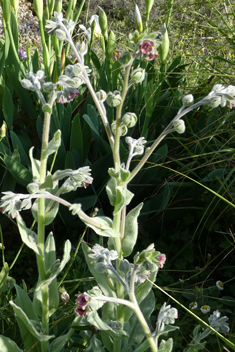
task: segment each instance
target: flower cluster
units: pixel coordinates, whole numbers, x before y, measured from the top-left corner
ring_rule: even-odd
[[[151,245],[147,247],[148,248],[139,253],[138,251],[134,258],[134,263],[137,265],[144,266],[145,270],[154,271],[155,271],[159,268],[163,268],[164,265],[166,260],[166,255],[161,253],[157,251],[155,251],[154,244]]]
[[[25,51],[21,48],[20,48],[18,52],[19,56],[19,58],[22,62],[23,61],[27,58],[27,55]]]
[[[229,85],[229,86],[225,88],[222,84],[215,84],[217,85],[213,86],[212,90],[205,99],[209,101],[209,105],[214,108],[218,107],[219,106],[223,107],[227,106],[231,109],[235,103],[235,86]]]
[[[69,32],[73,31],[73,30],[75,27],[75,23],[71,19],[68,21],[64,18],[62,13],[59,13],[55,11],[54,14],[54,16],[52,16],[52,20],[47,20],[47,23],[45,27],[47,31],[48,34],[55,34],[58,38],[60,40],[66,40],[67,38],[66,33],[65,29],[66,30]]]
[[[86,316],[86,315],[89,310],[89,306],[87,306],[89,302],[89,297],[84,294],[78,296],[76,301],[76,305],[75,312],[78,316]]]
[[[154,47],[154,42],[150,40],[146,40],[141,44],[140,49],[140,51],[142,55],[141,56],[145,59],[149,61],[151,61],[155,58],[157,57],[157,53]]]

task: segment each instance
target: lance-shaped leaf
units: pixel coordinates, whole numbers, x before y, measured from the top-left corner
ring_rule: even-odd
[[[40,168],[41,164],[39,160],[35,159],[34,159],[33,155],[33,151],[34,147],[31,147],[29,151],[29,157],[30,157],[32,173],[33,177],[33,181],[38,182],[39,182],[40,178]]]
[[[30,333],[40,341],[47,341],[52,338],[54,337],[54,335],[48,336],[50,335],[43,335],[43,329],[42,324],[38,321],[29,319],[23,310],[19,307],[12,301],[8,301],[11,305],[17,318],[19,318],[25,325]]]
[[[2,292],[7,281],[9,271],[9,267],[7,263],[5,262],[0,273],[0,293]]]
[[[45,260],[44,258],[45,268],[46,272],[50,270],[51,266],[52,267],[56,260],[56,251],[54,238],[52,232],[48,235],[45,245]],[[55,277],[50,284],[48,288],[49,292],[48,303],[48,315],[50,316],[57,310],[59,303],[59,294],[57,285],[57,281],[56,277]],[[42,307],[43,303],[42,290],[37,290],[34,294],[33,304],[34,310],[37,314],[37,315],[42,316]]]
[[[87,316],[87,320],[89,323],[97,328],[102,331],[108,331],[114,336],[122,335],[123,336],[128,336],[128,334],[124,331],[120,329],[115,330],[110,327],[112,326],[110,326],[100,318],[97,312],[98,311],[93,311]]]
[[[61,352],[64,346],[70,338],[74,331],[73,329],[70,329],[68,333],[64,335],[58,337],[54,339],[52,343],[50,345],[50,352]]]
[[[21,216],[19,214],[16,218],[17,223],[18,227],[21,237],[22,241],[38,255],[42,257],[43,257],[43,254],[40,248],[37,244],[37,237],[36,233],[31,230],[27,228]]]
[[[57,130],[54,135],[50,142],[48,144],[46,152],[45,151],[46,156],[48,156],[58,151],[59,148],[61,144],[61,131],[59,130]]]
[[[101,236],[106,237],[120,237],[120,234],[116,233],[112,228],[112,226],[113,224],[111,219],[107,217],[102,216],[91,218],[90,219],[94,221],[92,222],[91,222],[88,220],[83,218],[82,216],[80,217],[79,214],[78,215],[81,219],[86,225],[95,231],[95,233]]]
[[[143,203],[141,203],[133,209],[127,214],[125,223],[125,227],[124,236],[122,240],[122,248],[123,256],[125,257],[129,256],[132,252],[137,240],[138,232],[138,221],[137,221],[141,208],[142,210]]]
[[[58,275],[64,268],[67,263],[70,259],[71,245],[71,243],[68,239],[65,243],[64,248],[64,254],[61,262],[57,259],[52,266],[48,271],[48,278],[38,283],[36,290],[39,290],[42,286],[47,285],[47,286],[51,284],[51,283]]]
[[[22,350],[18,347],[14,341],[7,337],[1,335],[0,338],[0,351],[3,352],[23,352],[23,350]]]

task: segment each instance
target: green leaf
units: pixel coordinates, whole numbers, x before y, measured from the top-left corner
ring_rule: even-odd
[[[12,301],[9,301],[9,302],[12,307],[17,318],[19,318],[25,325],[30,333],[40,341],[47,341],[55,336],[53,335],[51,336],[47,335],[43,335],[40,333],[40,329],[42,332],[43,328],[40,322],[35,320],[29,319],[23,310],[19,307]]]
[[[45,155],[48,156],[57,152],[61,144],[61,131],[59,130],[57,130],[54,135],[52,139],[49,141]]]
[[[45,268],[46,272],[50,270],[56,260],[56,251],[54,237],[52,233],[53,232],[50,232],[47,238],[45,245],[45,260],[44,258]],[[49,291],[48,304],[48,315],[51,316],[57,309],[59,305],[59,293],[57,285],[57,281],[56,277],[52,281],[48,287]],[[43,303],[42,290],[36,290],[34,294],[33,304],[34,310],[37,314],[38,316],[42,316],[42,305]]]
[[[19,183],[25,187],[27,187],[28,184],[32,182],[32,175],[30,171],[18,162],[15,161],[12,157],[5,154],[4,157],[4,162],[8,170]]]
[[[138,234],[138,221],[137,221],[141,208],[142,210],[143,203],[141,203],[133,209],[127,214],[125,223],[125,227],[124,236],[122,240],[122,248],[123,256],[125,257],[129,256],[132,252],[137,240]]]
[[[5,120],[7,124],[8,129],[11,131],[12,129],[13,120],[14,110],[14,106],[13,102],[12,95],[8,88],[5,85],[4,90],[2,104],[2,109]]]
[[[27,228],[21,216],[19,214],[16,218],[17,223],[18,227],[21,237],[22,241],[38,255],[42,257],[43,257],[43,254],[40,247],[37,244],[37,237],[36,233],[31,230]]]
[[[116,189],[116,200],[113,214],[115,215],[120,211],[122,210],[123,206],[124,206],[128,205],[131,201],[134,195],[134,194],[125,188],[121,186],[117,186]]]
[[[53,265],[50,269],[48,275],[49,273],[49,277],[45,280],[40,281],[37,285],[36,290],[40,290],[44,285],[50,285],[50,284],[58,275],[64,268],[70,259],[71,246],[71,242],[68,240],[66,240],[64,247],[64,254],[62,259],[59,265]],[[54,264],[56,264],[55,262]]]
[[[58,212],[59,208],[59,203],[51,200],[49,199],[45,199],[45,210],[44,225],[48,225],[52,223],[56,216]],[[33,215],[36,221],[38,222],[38,199],[36,199],[31,209]]]
[[[29,158],[25,151],[24,147],[23,147],[21,142],[17,135],[12,131],[10,131],[10,134],[13,147],[15,149],[19,152],[22,164],[25,166],[29,166]]]
[[[79,114],[77,114],[74,118],[72,122],[71,130],[70,145],[70,149],[71,151],[74,149],[78,151],[80,158],[81,161],[83,158],[83,138]]]
[[[3,352],[23,352],[23,350],[22,350],[18,347],[14,341],[9,338],[5,336],[0,335],[0,351]]]
[[[116,198],[116,192],[117,180],[115,178],[111,177],[106,186],[106,191],[111,205],[114,206],[115,206]]]
[[[111,60],[113,53],[114,49],[115,51],[116,43],[116,37],[112,30],[111,30],[109,34],[108,40],[105,52],[106,58],[107,60]]]
[[[34,147],[31,147],[29,151],[29,157],[30,157],[32,173],[33,177],[33,181],[38,182],[40,181],[40,168],[41,164],[39,160],[35,159],[34,159],[33,155],[33,151]]]
[[[64,335],[58,337],[54,339],[50,345],[50,352],[61,352],[63,348],[70,338],[73,332],[73,329],[70,329],[68,333]]]
[[[9,270],[9,267],[7,263],[5,262],[0,273],[0,295],[2,291],[3,291],[4,287],[7,282]]]
[[[108,237],[120,237],[120,234],[116,233],[112,228],[113,224],[111,219],[107,217],[102,216],[98,216],[90,218],[93,223],[92,223],[88,220],[83,218],[82,216],[80,217],[79,214],[78,215],[81,219],[86,225],[95,231],[95,233],[101,236]]]

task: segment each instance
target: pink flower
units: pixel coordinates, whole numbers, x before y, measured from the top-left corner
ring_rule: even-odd
[[[161,268],[163,268],[164,265],[166,260],[166,255],[164,254],[159,254],[157,257],[158,261],[159,259],[159,263],[156,264]]]
[[[143,42],[140,48],[140,50],[142,53],[143,54],[149,54],[147,53],[152,51],[152,49],[153,45],[154,47],[154,43],[151,41],[147,40]]]
[[[146,59],[149,61],[151,61],[158,56],[155,50],[152,54],[152,52],[150,53],[149,54]]]
[[[79,316],[86,316],[86,310],[84,310],[81,308],[77,307],[75,310],[75,313]]]
[[[84,295],[79,296],[77,298],[77,302],[79,306],[78,308],[85,306],[89,301],[89,300],[88,296]]]

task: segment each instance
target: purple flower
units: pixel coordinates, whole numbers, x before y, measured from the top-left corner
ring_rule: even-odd
[[[149,61],[151,61],[158,56],[155,50],[152,54],[152,52],[150,53],[149,54],[146,59]]]
[[[140,52],[141,50],[142,54],[147,54],[152,51],[152,46],[153,48],[154,44],[152,41],[147,40],[145,41],[144,41],[140,47]]]
[[[79,316],[84,316],[85,317],[87,312],[85,312],[87,311],[82,309],[82,308],[77,307],[75,310],[75,313]]]
[[[77,298],[77,302],[79,306],[78,308],[85,306],[86,306],[89,301],[89,300],[88,296],[84,295],[79,296]]]
[[[25,51],[21,48],[20,48],[18,52],[19,56],[19,58],[22,62],[23,61],[27,58],[27,55]]]

